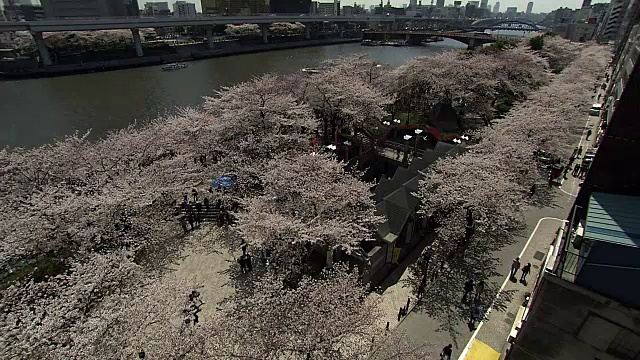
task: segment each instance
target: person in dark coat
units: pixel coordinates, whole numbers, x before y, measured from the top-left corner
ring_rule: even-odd
[[[474,285],[473,280],[469,279],[464,285],[464,294],[462,299],[463,303],[467,301],[468,295],[473,291]]]
[[[198,226],[199,226],[201,222],[202,212],[202,204],[199,202],[198,201],[195,205],[195,220]]]
[[[572,173],[572,176],[577,177],[580,169],[580,164],[576,163],[574,166]]]
[[[588,129],[587,132],[586,136],[586,140],[590,140],[590,136],[592,135],[592,129]]]
[[[191,230],[194,230],[195,228],[194,223],[195,221],[194,216],[192,211],[189,211],[188,214],[188,221],[191,227]]]
[[[485,285],[484,281],[481,280],[476,286],[475,296],[474,300],[477,301],[479,300],[482,295]]]
[[[520,281],[526,281],[526,276],[530,273],[531,269],[531,265],[530,263],[526,263],[528,264],[524,266],[521,271],[522,273]]]
[[[182,227],[185,234],[188,233],[187,221],[186,220],[184,215],[180,215],[179,220],[181,227]]]
[[[450,344],[443,348],[440,354],[440,360],[450,360],[452,355],[452,344]]]

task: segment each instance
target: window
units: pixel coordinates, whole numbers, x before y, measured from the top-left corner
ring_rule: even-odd
[[[608,353],[615,356],[625,360],[631,360],[635,359],[640,352],[640,336],[637,335],[625,329],[621,329],[613,340],[608,347],[607,352]]]

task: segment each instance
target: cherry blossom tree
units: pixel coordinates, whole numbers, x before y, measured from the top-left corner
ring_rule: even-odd
[[[324,139],[324,143],[330,143],[339,130],[352,130],[358,128],[368,129],[378,126],[383,117],[387,114],[386,107],[394,101],[377,87],[373,80],[376,71],[373,63],[369,64],[368,72],[364,73],[348,67],[344,64],[347,60],[341,60],[336,64],[330,64],[322,68],[320,73],[312,75],[309,80],[310,87],[305,88],[305,101],[313,107],[315,113],[322,120]]]
[[[437,225],[435,241],[422,255],[419,261],[411,267],[411,274],[407,282],[421,299],[420,305],[427,313],[440,319],[444,328],[455,334],[455,324],[468,316],[469,306],[460,302],[463,285],[468,279],[487,282],[481,302],[499,310],[511,294],[504,293],[493,299],[498,290],[497,284],[489,284],[488,278],[498,275],[495,265],[499,262],[492,254],[511,242],[524,225],[522,215],[529,187],[546,174],[537,167],[534,151],[543,150],[567,157],[569,138],[576,130],[580,131],[595,81],[607,63],[607,48],[595,46],[587,48],[574,55],[576,59],[548,85],[530,94],[526,102],[516,105],[504,119],[476,133],[477,143],[469,147],[469,151],[459,156],[440,160],[430,169],[429,176],[421,185],[417,194],[422,200],[422,212],[431,215]]]
[[[348,252],[362,241],[372,240],[375,227],[382,219],[374,214],[375,210],[370,191],[371,184],[363,182],[344,170],[342,164],[327,156],[316,154],[304,154],[296,157],[275,159],[268,164],[267,169],[261,176],[263,193],[256,197],[246,200],[243,207],[247,210],[239,212],[237,230],[241,237],[251,246],[261,249],[273,251],[274,260],[283,265],[302,264],[309,254],[308,245],[317,245],[332,255],[334,249],[341,248]]]
[[[381,331],[375,320],[379,312],[377,303],[367,295],[366,288],[360,283],[357,274],[342,268],[326,270],[319,279],[305,277],[294,287],[285,286],[282,277],[271,275],[263,279],[250,294],[242,293],[234,298],[231,307],[225,313],[225,327],[233,329],[232,337],[237,344],[241,344],[234,352],[234,357],[253,356],[258,355],[260,359],[364,359],[370,351],[372,338]]]

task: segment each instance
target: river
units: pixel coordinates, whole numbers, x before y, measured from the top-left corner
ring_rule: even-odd
[[[60,77],[0,82],[0,147],[33,147],[52,142],[76,131],[83,133],[91,129],[91,139],[100,138],[111,130],[123,128],[134,122],[140,124],[180,107],[197,106],[202,103],[202,96],[211,95],[215,89],[247,80],[265,73],[285,73],[316,65],[326,60],[350,54],[365,53],[370,58],[395,67],[399,66],[416,56],[426,56],[454,48],[465,48],[466,45],[445,38],[445,41],[422,47],[364,47],[356,43],[294,49],[209,59],[191,62],[188,68],[172,72],[162,72],[159,66]]]

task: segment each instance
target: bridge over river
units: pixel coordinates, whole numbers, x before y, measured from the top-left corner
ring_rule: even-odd
[[[435,31],[423,30],[417,31],[406,30],[402,31],[363,31],[363,39],[372,40],[402,40],[411,45],[418,45],[425,41],[429,41],[435,38],[447,38],[464,43],[471,49],[489,43],[497,42],[498,38],[488,34],[478,32],[448,31]]]

